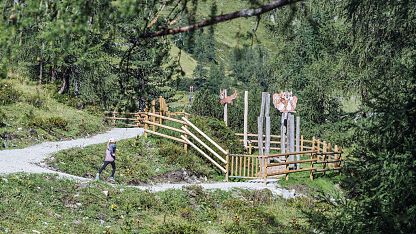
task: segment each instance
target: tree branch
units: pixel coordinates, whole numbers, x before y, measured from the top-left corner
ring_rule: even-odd
[[[262,6],[258,8],[246,9],[242,9],[242,10],[216,16],[209,19],[203,20],[197,23],[190,25],[181,27],[164,29],[160,31],[152,32],[147,32],[140,35],[139,38],[150,38],[163,36],[168,35],[172,35],[180,33],[192,31],[200,28],[239,18],[243,17],[247,17],[258,16],[265,13],[275,9],[280,8],[286,5],[292,4],[304,0],[274,0],[269,3]]]

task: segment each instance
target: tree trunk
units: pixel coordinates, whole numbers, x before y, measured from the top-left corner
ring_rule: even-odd
[[[70,74],[69,70],[71,69],[67,68],[64,73],[63,75],[63,79],[61,87],[58,93],[60,94],[67,93],[69,89],[69,76]]]

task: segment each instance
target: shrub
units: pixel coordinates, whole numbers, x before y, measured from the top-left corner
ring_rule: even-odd
[[[41,96],[39,90],[37,90],[35,95],[31,95],[26,97],[26,102],[27,102],[33,106],[37,108],[40,108],[44,106],[45,102],[44,100]]]
[[[22,94],[18,91],[12,86],[9,84],[0,82],[0,105],[7,105],[15,103],[19,101],[21,95]]]
[[[46,118],[38,117],[30,117],[30,115],[29,113],[28,117],[32,119],[31,120],[28,124],[32,127],[38,127],[47,130],[52,130],[56,128],[64,130],[66,130],[69,122],[61,117],[51,117],[44,119]]]

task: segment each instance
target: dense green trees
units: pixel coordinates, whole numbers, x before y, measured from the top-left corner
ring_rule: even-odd
[[[169,42],[163,39],[141,40],[136,39],[139,33],[146,29],[150,17],[154,17],[157,11],[157,3],[142,4],[138,1],[127,1],[123,2],[113,1],[15,1],[5,0],[0,2],[3,9],[2,14],[0,43],[2,59],[2,65],[8,65],[8,70],[26,74],[41,83],[60,82],[59,93],[80,97],[79,101],[82,105],[91,103],[101,105],[105,108],[118,108],[132,110],[136,110],[143,107],[147,99],[158,95],[163,92],[169,95],[167,82],[174,71],[175,61],[169,61]]]

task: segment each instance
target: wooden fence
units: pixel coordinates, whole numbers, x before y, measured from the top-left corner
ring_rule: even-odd
[[[261,155],[252,155],[250,149],[248,154],[230,154],[230,178],[263,178],[266,182],[269,177],[285,176],[288,180],[289,174],[299,172],[306,171],[310,171],[310,178],[313,179],[316,173],[321,173],[325,174],[326,171],[331,170],[337,171],[341,169],[342,157],[342,150],[339,146],[332,147],[330,143],[314,138],[311,140],[305,140],[302,135],[300,143],[299,152],[281,153],[272,154],[260,156]],[[271,149],[280,150],[280,147],[271,147]],[[249,138],[257,135],[255,134],[248,134]],[[272,142],[276,145],[280,145],[279,141]],[[275,139],[280,138],[280,136],[275,136]],[[258,143],[255,140],[250,143]],[[251,147],[258,149],[258,146]],[[236,134],[239,136],[244,136],[241,134]]]
[[[324,173],[329,170],[333,170],[337,171],[341,169],[342,157],[342,149],[335,144],[334,148],[331,144],[316,138],[306,139],[301,135],[296,147],[300,151],[287,153],[273,153],[266,155],[256,155],[251,153],[259,149],[257,134],[251,133],[247,133],[248,145],[248,154],[231,154],[214,141],[205,133],[191,122],[188,118],[190,115],[184,112],[169,112],[166,102],[160,96],[159,101],[159,111],[156,111],[156,101],[152,101],[150,110],[142,112],[131,113],[125,112],[106,112],[106,118],[113,126],[138,127],[144,127],[144,136],[146,137],[150,134],[165,138],[183,144],[184,151],[188,151],[188,147],[192,147],[197,152],[217,168],[225,175],[225,179],[232,178],[263,179],[266,183],[268,178],[284,176],[288,180],[289,174],[294,173],[308,171],[311,179],[314,179],[316,173]],[[281,151],[281,136],[277,135],[271,135],[270,148],[271,152]],[[237,137],[244,137],[244,134],[237,133]],[[239,140],[243,143],[243,138]]]

